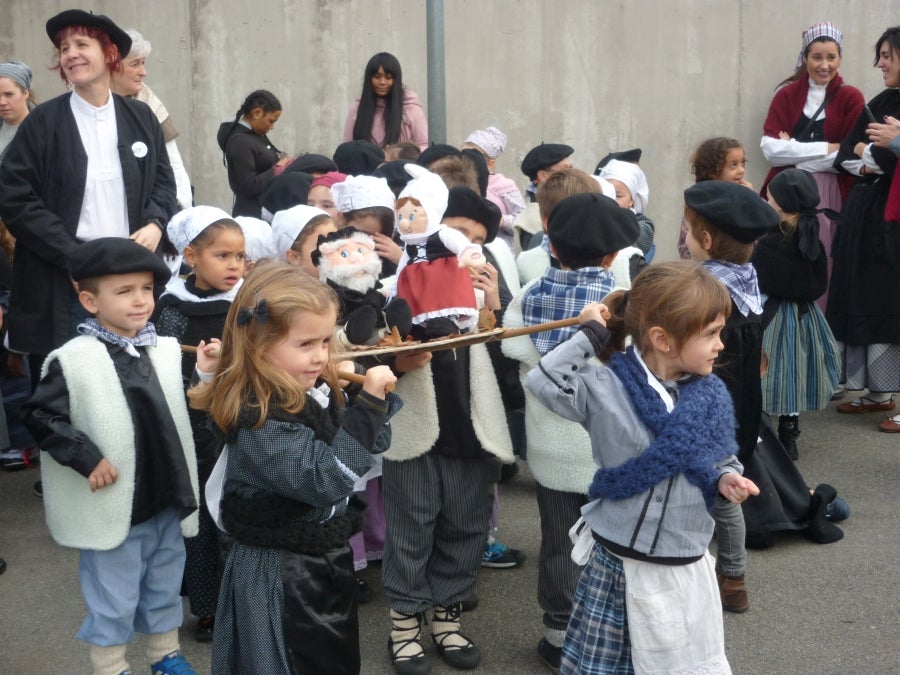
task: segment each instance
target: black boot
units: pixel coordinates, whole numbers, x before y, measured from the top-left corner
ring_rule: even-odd
[[[796,440],[800,434],[799,423],[799,416],[793,415],[783,415],[779,417],[779,422],[777,434],[780,441],[791,459],[796,461],[799,457],[798,449]]]

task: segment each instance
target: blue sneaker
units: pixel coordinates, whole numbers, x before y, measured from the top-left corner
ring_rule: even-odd
[[[515,549],[511,549],[505,545],[489,536],[484,548],[481,565],[484,567],[495,568],[514,568],[523,564],[525,560],[525,555],[520,551]]]
[[[826,506],[825,513],[825,518],[832,522],[841,522],[850,517],[850,508],[846,501],[836,496],[835,499]]]
[[[159,661],[151,665],[151,674],[154,675],[199,675],[187,660],[181,655],[179,651],[174,651]]]

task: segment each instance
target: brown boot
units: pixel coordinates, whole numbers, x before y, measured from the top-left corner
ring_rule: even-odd
[[[723,610],[734,613],[745,613],[749,608],[749,600],[744,575],[733,577],[726,576],[717,572],[717,577],[721,598]]]

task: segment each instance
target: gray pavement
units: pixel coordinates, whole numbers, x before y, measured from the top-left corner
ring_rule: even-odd
[[[900,436],[877,432],[878,415],[837,415],[832,407],[827,411],[802,415],[799,466],[809,484],[832,482],[854,511],[845,525],[843,541],[821,547],[794,535],[783,535],[769,551],[750,551],[748,573],[752,609],[745,615],[725,615],[727,653],[735,673],[793,674],[900,673],[900,610],[896,583],[900,553]],[[54,545],[46,530],[40,501],[30,490],[38,471],[0,474],[0,554],[10,567],[0,578],[0,674],[89,674],[86,646],[72,638],[82,619],[83,608],[77,585],[77,553]],[[542,631],[540,611],[536,602],[536,563],[540,537],[532,480],[525,465],[518,476],[502,488],[499,539],[526,552],[526,565],[516,570],[483,570],[478,583],[479,608],[464,617],[463,629],[479,643],[485,655],[482,666],[472,673],[497,674],[545,673],[534,652]],[[363,673],[392,673],[386,649],[389,623],[376,565],[363,572],[375,591],[373,602],[360,608]],[[201,674],[210,672],[209,646],[195,643],[191,636],[192,620],[188,617],[182,632],[182,649]],[[128,652],[135,673],[149,672],[139,638]],[[431,649],[437,675],[452,672]]]

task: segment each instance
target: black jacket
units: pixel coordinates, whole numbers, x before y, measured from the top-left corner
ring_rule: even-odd
[[[274,176],[274,166],[279,158],[279,152],[266,136],[257,134],[243,124],[232,122],[225,122],[220,125],[217,135],[217,141],[226,158],[229,185],[235,196],[232,216],[247,216],[261,218],[261,195]]]
[[[69,256],[80,242],[75,238],[86,184],[87,158],[70,105],[71,93],[62,95],[36,107],[23,121],[0,166],[0,217],[18,242],[13,268],[12,296],[9,320],[10,345],[15,350],[45,355],[70,338],[70,310],[74,297],[68,274]],[[130,233],[154,221],[163,229],[177,208],[175,183],[159,122],[149,107],[142,102],[113,95]],[[146,146],[147,154],[137,158],[132,147],[138,141]]]

